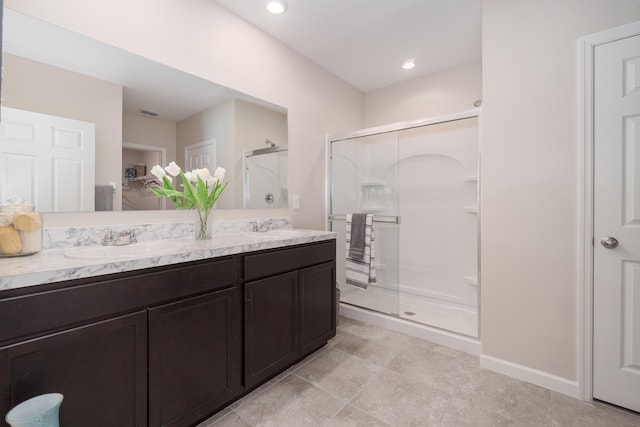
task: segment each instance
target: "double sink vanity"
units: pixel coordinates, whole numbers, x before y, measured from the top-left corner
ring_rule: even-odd
[[[324,345],[336,332],[335,278],[335,234],[326,231],[278,229],[261,233],[245,232],[214,235],[213,240],[172,239],[140,242],[125,246],[88,246],[48,249],[33,256],[0,260],[0,414],[2,418],[14,405],[41,393],[58,392],[65,396],[59,415],[62,426],[193,426]]]

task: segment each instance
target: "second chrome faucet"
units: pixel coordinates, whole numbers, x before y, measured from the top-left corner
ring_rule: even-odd
[[[111,245],[116,246],[128,245],[130,244],[137,243],[137,239],[135,230],[123,230],[116,234],[112,230],[108,229],[105,231],[105,235],[102,241],[102,245],[105,246]]]

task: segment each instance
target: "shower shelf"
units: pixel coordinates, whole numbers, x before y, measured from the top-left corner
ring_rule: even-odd
[[[468,213],[477,214],[478,212],[478,207],[476,206],[466,206],[463,208],[464,212]]]
[[[463,278],[467,284],[469,284],[474,286],[478,286],[478,278],[475,276],[463,276]]]
[[[478,177],[476,176],[464,176],[463,179],[464,182],[476,182],[478,181]]]

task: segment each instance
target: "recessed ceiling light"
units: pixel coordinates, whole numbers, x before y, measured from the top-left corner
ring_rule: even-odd
[[[407,70],[411,69],[415,67],[415,59],[406,59],[402,64],[402,68],[406,70]]]
[[[280,14],[284,13],[287,9],[288,6],[285,0],[268,0],[265,2],[265,6],[268,11],[273,14]]]

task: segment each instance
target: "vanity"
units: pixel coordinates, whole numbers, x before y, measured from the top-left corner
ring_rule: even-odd
[[[13,287],[5,280],[0,296],[0,412],[2,418],[11,407],[35,395],[58,391],[65,396],[60,411],[61,426],[187,426],[196,424],[326,344],[336,331],[335,278],[335,234],[310,230],[298,235],[290,233],[268,238],[252,234],[219,236],[208,242],[185,241],[184,246],[174,254],[116,261],[76,260],[65,257],[61,250],[44,251],[31,257],[35,271],[16,274]],[[55,281],[38,283],[47,272],[45,266],[57,263],[65,265],[51,275],[57,275]],[[16,273],[20,261],[10,260]]]

